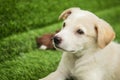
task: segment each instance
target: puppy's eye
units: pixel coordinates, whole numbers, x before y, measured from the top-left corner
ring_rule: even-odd
[[[79,34],[84,34],[84,31],[80,29],[78,29],[77,32]]]
[[[67,24],[63,23],[63,27],[65,27],[65,25]]]

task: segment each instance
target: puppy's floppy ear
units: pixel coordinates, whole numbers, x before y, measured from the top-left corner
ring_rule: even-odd
[[[62,19],[64,20],[65,19],[73,12],[77,10],[79,10],[81,9],[76,7],[74,8],[70,8],[62,12],[60,16],[59,15],[59,20]]]
[[[115,38],[115,34],[112,28],[108,23],[101,19],[99,19],[96,23],[95,28],[97,35],[97,41],[98,45],[100,48],[104,48],[106,46]]]

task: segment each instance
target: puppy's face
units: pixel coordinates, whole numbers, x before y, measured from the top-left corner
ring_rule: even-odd
[[[99,38],[99,34],[101,34],[102,35],[101,31],[98,30],[102,30],[98,28],[97,20],[99,23],[98,19],[99,21],[98,17],[97,17],[93,14],[87,11],[84,11],[77,8],[71,8],[73,9],[69,9],[63,12],[60,16],[60,18],[63,18],[64,20],[62,27],[62,30],[54,36],[53,42],[56,48],[57,48],[64,51],[73,53],[77,53],[77,52],[91,48],[94,48],[98,46],[102,48],[106,46],[113,38],[114,34],[113,36],[113,32],[111,28],[110,29],[109,32],[106,32],[103,34],[104,37],[104,35],[108,35],[110,31],[111,32],[112,32],[111,36],[112,35],[109,39],[108,41],[106,38],[106,42],[102,41],[101,37],[100,39],[101,39],[100,43],[98,39]],[[104,24],[106,25],[105,22]]]

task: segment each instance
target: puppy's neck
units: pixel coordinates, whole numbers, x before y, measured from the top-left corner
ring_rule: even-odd
[[[94,47],[90,47],[86,49],[82,49],[82,50],[74,54],[75,56],[79,58],[88,57],[94,55],[98,50],[99,52],[100,48],[95,46]]]

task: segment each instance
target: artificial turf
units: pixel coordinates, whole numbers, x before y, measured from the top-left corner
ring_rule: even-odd
[[[0,2],[4,2],[6,4],[3,6],[1,6],[0,11],[3,10],[4,12],[2,13],[3,17],[0,15],[0,19],[3,19],[1,24],[1,21],[0,24],[0,32],[1,30],[0,39],[0,80],[37,80],[47,75],[56,69],[62,54],[62,53],[58,51],[46,50],[47,51],[37,49],[36,45],[35,38],[43,34],[48,33],[52,33],[61,28],[62,24],[62,22],[57,20],[58,17],[61,12],[65,9],[70,7],[77,6],[83,9],[86,9],[95,13],[99,17],[104,19],[111,24],[114,29],[116,33],[116,37],[115,41],[120,42],[120,24],[119,26],[120,18],[120,1],[118,0],[106,0],[104,3],[104,0],[92,0],[94,1],[84,0],[86,1],[80,0],[69,1],[67,0],[55,1],[51,2],[51,0],[28,0],[19,0],[21,1],[14,0],[8,1],[10,0],[0,0]],[[7,10],[8,8],[8,13],[10,10],[10,13],[6,14]],[[20,15],[24,15],[22,17],[18,16]],[[11,1],[17,1],[13,3]],[[29,8],[31,9],[29,11],[28,7]],[[13,10],[13,14],[11,13]],[[17,13],[14,11],[18,11]],[[16,4],[13,6],[11,5]],[[6,17],[7,15],[8,19]],[[5,7],[5,11],[4,10]]]

